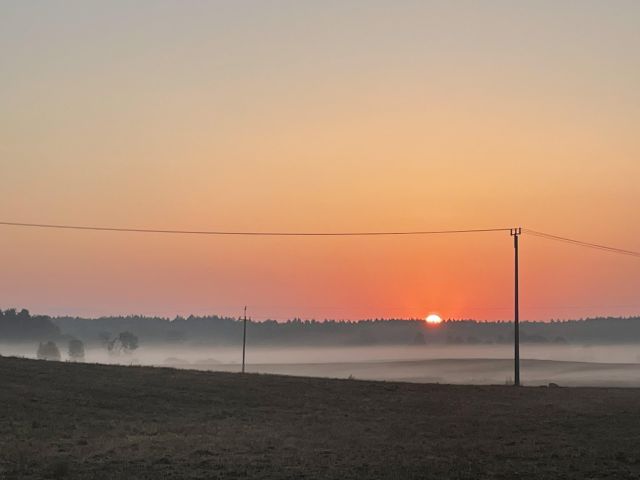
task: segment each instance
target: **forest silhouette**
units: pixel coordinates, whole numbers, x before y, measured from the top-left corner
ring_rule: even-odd
[[[248,325],[248,338],[252,345],[313,346],[458,344],[471,345],[513,343],[513,324],[509,321],[485,322],[470,320],[447,320],[437,326],[428,326],[420,319],[370,319],[357,321],[305,320],[295,318],[282,322],[271,320],[260,322],[250,321]],[[196,316],[168,318],[137,316],[117,316],[92,319],[77,317],[53,317],[42,315],[31,315],[28,310],[8,309],[0,312],[0,342],[7,343],[62,341],[77,338],[89,345],[104,345],[106,339],[113,338],[121,332],[130,332],[139,338],[142,345],[236,345],[242,341],[242,320],[236,318],[216,316]],[[640,340],[640,317],[603,317],[575,320],[554,320],[547,322],[521,322],[521,343],[585,344],[634,343]]]

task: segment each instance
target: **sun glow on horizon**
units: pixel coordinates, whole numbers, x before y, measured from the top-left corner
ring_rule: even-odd
[[[435,314],[430,314],[426,317],[425,322],[431,325],[436,325],[442,323],[442,319],[439,315]]]

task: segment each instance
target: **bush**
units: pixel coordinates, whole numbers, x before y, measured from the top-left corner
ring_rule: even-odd
[[[40,343],[37,352],[37,358],[41,360],[48,360],[59,361],[61,358],[60,352],[56,344],[52,341],[49,341],[45,343]]]
[[[68,349],[68,354],[70,359],[76,361],[83,361],[85,356],[84,346],[83,342],[77,339],[70,339]]]

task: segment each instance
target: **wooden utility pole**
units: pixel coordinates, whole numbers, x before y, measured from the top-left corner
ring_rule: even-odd
[[[246,341],[246,328],[247,318],[246,314],[247,308],[245,305],[244,309],[243,326],[243,339],[242,360],[242,372],[244,375],[245,371],[245,363]]]
[[[514,386],[520,386],[520,363],[519,340],[519,256],[518,258],[519,236],[521,235],[522,229],[518,227],[510,230],[510,234],[514,239],[514,274],[514,326]]]

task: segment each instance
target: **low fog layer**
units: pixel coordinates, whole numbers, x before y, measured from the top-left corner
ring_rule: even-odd
[[[434,327],[417,320],[378,320],[355,322],[322,322],[294,320],[286,322],[247,322],[247,371],[252,372],[345,378],[453,383],[508,383],[512,381],[513,325],[508,322],[447,321]],[[10,310],[0,311],[0,354],[54,360],[160,366],[209,370],[239,371],[242,348],[243,322],[236,319],[212,316],[169,319],[142,317],[107,317],[98,319],[60,318],[32,315],[26,310]],[[640,317],[634,318],[604,318],[544,323],[540,322],[522,322],[521,329],[522,379],[525,384],[557,383],[567,385],[640,385]]]
[[[247,372],[326,377],[422,382],[488,384],[501,384],[511,382],[513,377],[512,347],[504,345],[487,345],[465,346],[438,345],[323,348],[247,347]],[[521,351],[523,384],[537,385],[553,382],[562,385],[601,385],[640,386],[640,344],[634,345],[595,345],[585,346],[563,345],[523,345]],[[131,353],[109,353],[105,348],[88,348],[85,352],[85,362],[145,365],[218,371],[240,371],[241,347],[203,347],[193,348],[142,346]],[[37,344],[0,345],[0,354],[36,358]],[[61,358],[67,360],[66,352],[62,351]]]

